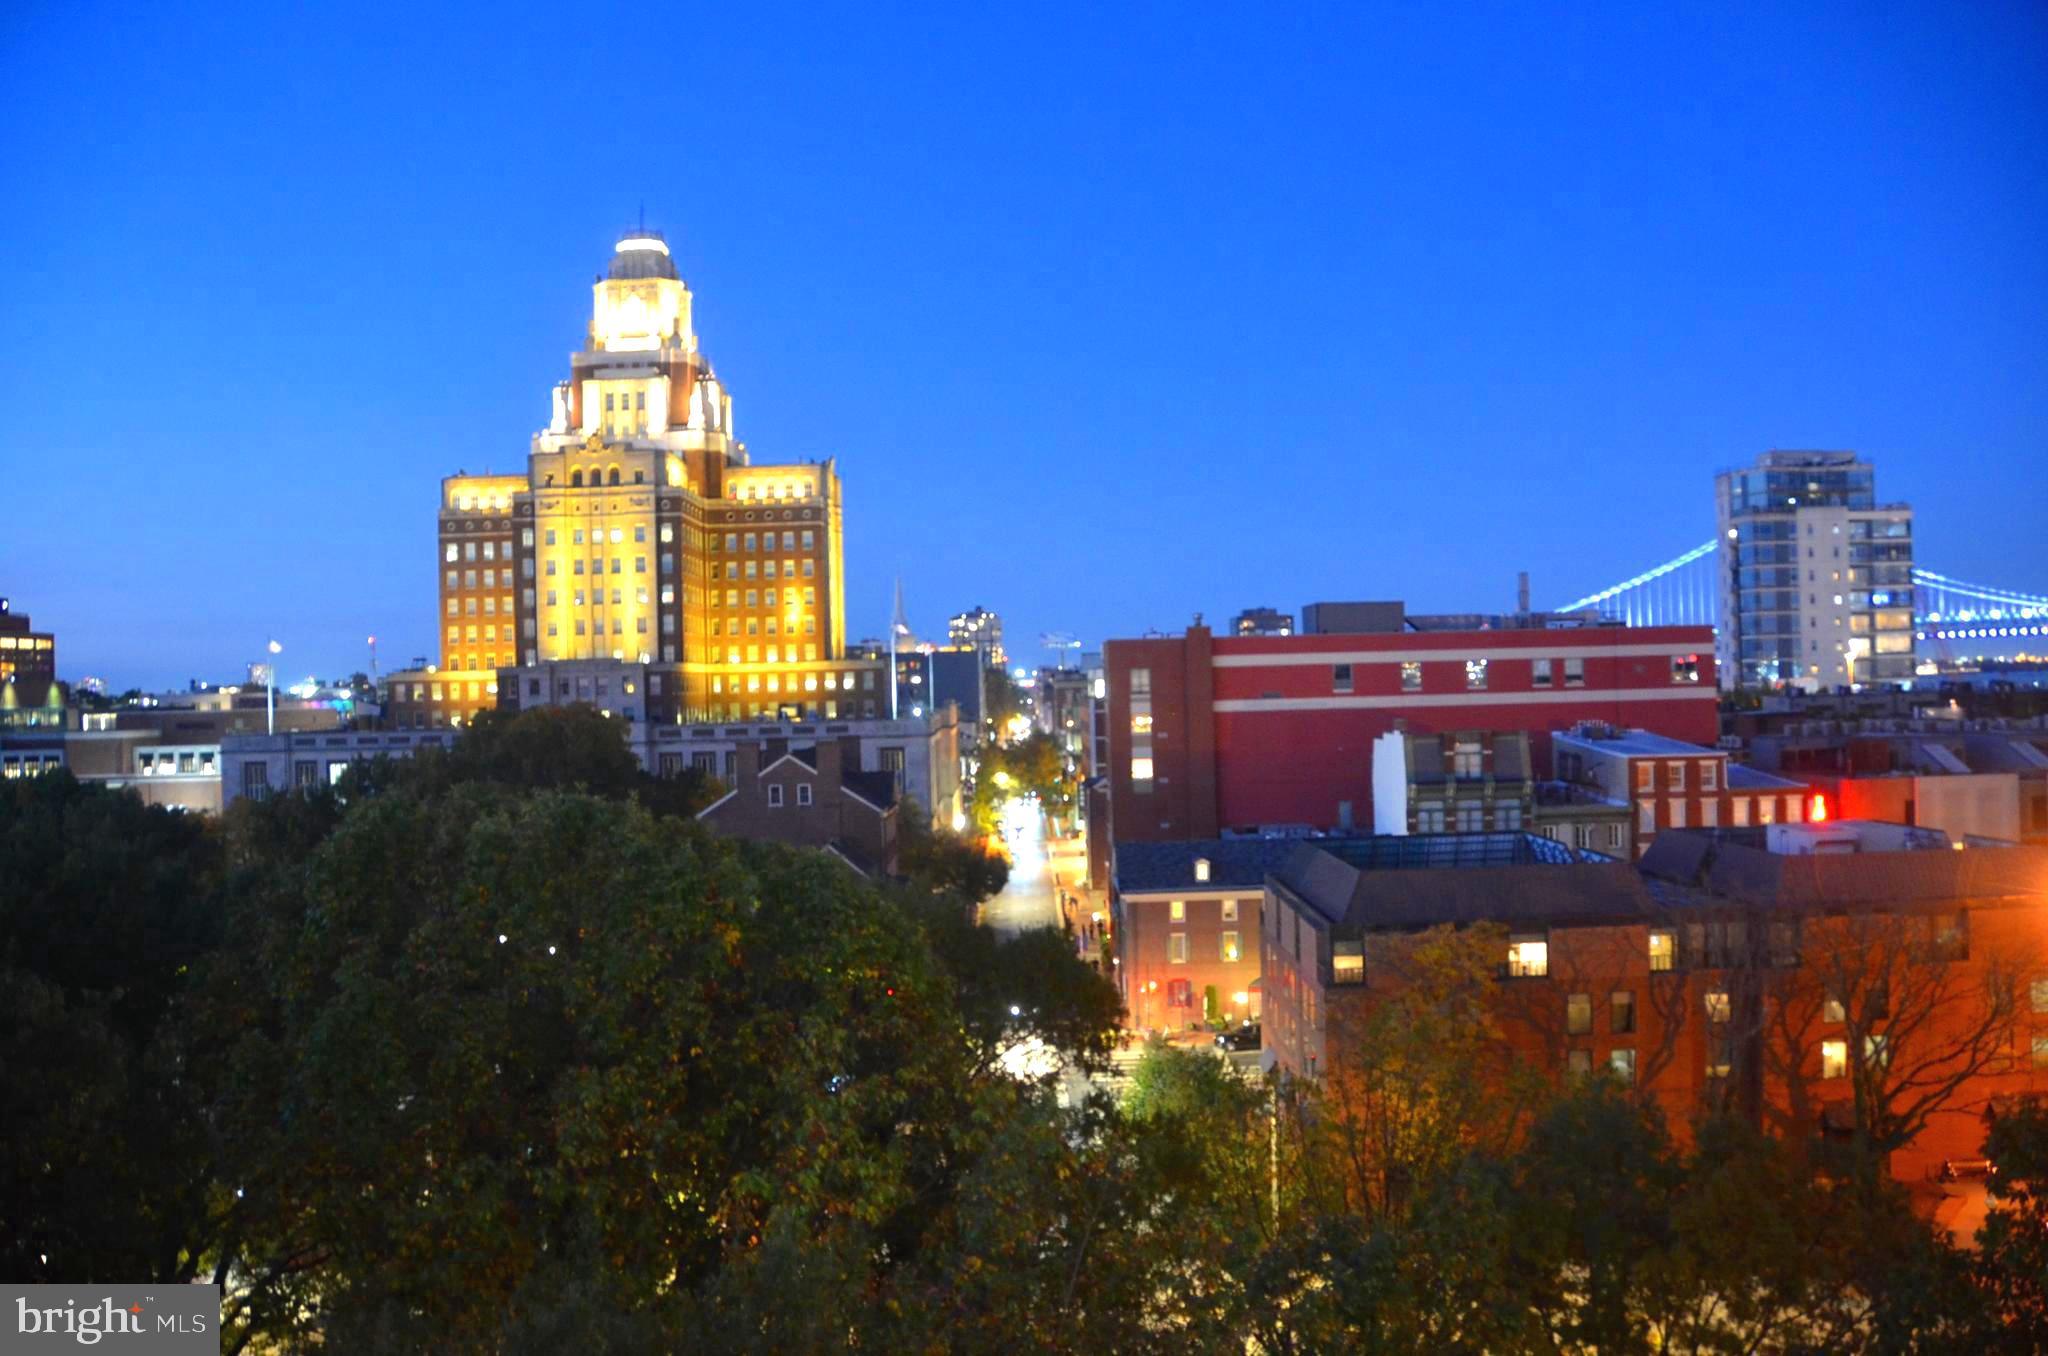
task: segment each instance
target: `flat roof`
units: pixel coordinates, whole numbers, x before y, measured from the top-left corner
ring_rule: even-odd
[[[1565,742],[1579,747],[1624,755],[1686,757],[1727,757],[1727,751],[1698,745],[1641,730],[1618,731],[1613,737],[1595,736],[1574,732],[1558,732],[1553,735],[1553,742]]]

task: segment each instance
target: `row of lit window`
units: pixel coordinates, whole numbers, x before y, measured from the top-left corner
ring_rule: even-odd
[[[769,589],[762,591],[749,589],[744,591],[744,606],[748,608],[765,607],[774,610],[778,605],[778,589]],[[741,606],[741,591],[729,589],[724,591],[724,607],[737,608]],[[806,587],[802,592],[803,604],[808,607],[815,605],[815,589]],[[796,605],[797,595],[795,588],[784,591],[781,603],[792,606]],[[718,606],[720,594],[717,590],[707,591],[707,601],[712,606]]]
[[[734,676],[712,675],[711,690],[714,695],[741,691],[743,680],[747,692],[765,691],[812,692],[819,691],[855,691],[855,673],[828,672],[822,675],[811,673],[800,675],[758,675]],[[862,670],[860,688],[870,692],[875,690],[874,670]],[[778,662],[773,647],[769,647],[768,663]],[[787,662],[796,662],[797,656],[793,649],[786,657]],[[809,647],[812,652],[806,658],[814,658],[815,647]],[[765,676],[766,687],[761,687]]]
[[[1239,931],[1229,930],[1219,934],[1218,961],[1226,963],[1235,963],[1243,958]],[[1185,932],[1168,933],[1168,963],[1173,964],[1186,964],[1189,959],[1189,937]]]
[[[778,619],[773,615],[764,619],[752,617],[744,618],[744,631],[741,617],[731,619],[729,631],[723,618],[712,618],[710,625],[710,634],[714,637],[764,634],[774,636],[778,634]],[[802,618],[802,634],[816,634],[816,619],[808,615]],[[798,621],[792,617],[787,623],[787,634],[794,635],[798,633]]]
[[[479,641],[479,627],[471,623],[466,629],[466,638],[462,627],[452,625],[448,627],[448,640],[450,644],[468,643],[475,644]],[[496,625],[484,625],[481,631],[481,640],[485,643],[495,643],[498,638]],[[513,637],[513,626],[508,622],[504,628],[504,638],[509,642]]]
[[[1670,656],[1669,681],[1678,684],[1698,684],[1701,680],[1701,660],[1697,653]],[[1465,690],[1482,691],[1488,689],[1490,661],[1484,657],[1464,660]],[[1558,662],[1548,657],[1530,660],[1531,687],[1546,689],[1556,685]],[[1400,687],[1403,692],[1421,692],[1424,687],[1423,661],[1401,661],[1400,666]],[[1354,692],[1354,666],[1347,662],[1332,665],[1332,693],[1349,694]],[[1563,687],[1583,687],[1585,681],[1583,658],[1571,657],[1561,660]]]
[[[618,575],[624,571],[625,556],[602,557],[590,558],[588,574],[601,575],[605,573],[605,562],[609,560],[611,574]],[[643,574],[647,572],[647,558],[643,556],[632,557],[634,574]],[[660,571],[665,574],[673,572],[672,566],[673,556],[664,552],[660,558]],[[572,561],[572,575],[583,576],[586,572],[584,558],[578,557]],[[549,577],[556,577],[558,561],[550,558],[545,564],[545,574]]]
[[[624,529],[614,527],[610,529],[593,529],[588,532],[588,544],[624,544]],[[659,528],[659,540],[663,543],[672,543],[674,534],[672,524],[663,523]],[[647,529],[644,524],[635,526],[632,530],[632,541],[644,544],[647,540]],[[571,544],[578,545],[586,544],[586,531],[581,528],[571,529]],[[557,545],[557,529],[545,529],[545,544],[551,546]]]
[[[0,636],[0,649],[11,650],[31,650],[46,651],[54,648],[53,638],[46,636],[8,636]]]
[[[476,595],[463,598],[450,595],[446,600],[446,611],[448,616],[468,615],[472,616],[479,615],[479,599]],[[495,594],[481,597],[481,615],[495,615],[500,609],[500,600]],[[502,610],[507,616],[513,613],[513,603],[510,594],[502,598]]]
[[[606,601],[604,589],[600,586],[590,590],[588,598],[591,606],[603,606]],[[649,602],[650,593],[647,586],[639,585],[634,588],[634,599],[636,604],[645,605]],[[671,605],[674,600],[674,585],[662,585],[660,591],[660,601],[663,606]],[[580,608],[585,605],[586,595],[583,589],[571,589],[571,606]],[[546,605],[551,608],[559,605],[560,592],[552,588],[545,591]],[[609,601],[613,605],[622,605],[625,590],[616,586],[611,589]],[[528,604],[532,605],[532,591],[528,590]]]
[[[587,634],[600,636],[605,634],[605,619],[601,617],[586,623],[586,619],[580,617],[573,620],[573,634],[580,638]],[[610,621],[610,636],[620,636],[626,634],[624,618],[614,616]],[[634,617],[634,634],[647,635],[650,629],[647,616]],[[675,629],[673,614],[663,614],[661,618],[661,631],[672,633]],[[546,628],[546,636],[553,638],[560,634],[558,623],[550,620]],[[526,629],[529,634],[533,631],[533,619],[526,619]]]
[[[1761,826],[1778,822],[1778,796],[1756,796],[1755,822]],[[1729,797],[1732,826],[1745,827],[1751,823],[1751,797],[1738,795]],[[1655,833],[1658,827],[1654,799],[1643,799],[1638,802],[1638,832],[1645,834]],[[1688,828],[1688,800],[1673,797],[1668,803],[1669,822],[1665,827]],[[1804,802],[1799,794],[1782,796],[1784,804],[1783,822],[1790,824],[1804,822]],[[1718,828],[1720,802],[1716,799],[1703,799],[1700,804],[1700,828]]]
[[[513,547],[509,541],[500,542],[491,540],[481,542],[471,541],[460,543],[447,543],[444,548],[444,560],[448,562],[504,559],[513,560]]]
[[[805,719],[819,719],[821,707],[818,702],[750,703],[712,703],[708,709],[708,719],[712,721],[774,719],[786,711],[798,714]],[[847,719],[861,718],[872,719],[877,715],[876,701],[868,700],[857,706],[851,701],[844,703],[843,717]],[[822,704],[822,717],[828,721],[842,718],[841,702],[827,699]]]
[[[715,562],[711,565],[711,578],[715,580],[726,579],[756,579],[758,564],[759,576],[772,580],[778,577],[777,562],[773,559],[760,562],[750,559],[745,561],[743,572],[739,561],[727,565]],[[799,578],[798,561],[785,559],[781,563],[781,577]],[[801,577],[814,577],[815,563],[813,559],[806,557],[801,560]]]
[[[1663,762],[1662,790],[1668,791],[1685,791],[1688,784],[1688,761],[1697,761],[1699,770],[1699,789],[1704,792],[1716,792],[1720,789],[1722,760],[1717,758],[1693,760],[1671,760]],[[1634,762],[1634,782],[1637,793],[1649,793],[1658,789],[1657,762],[1647,759],[1639,759]]]
[[[742,501],[793,500],[805,498],[811,494],[813,488],[807,483],[785,483],[779,482],[772,485],[734,483],[728,487],[728,497]]]

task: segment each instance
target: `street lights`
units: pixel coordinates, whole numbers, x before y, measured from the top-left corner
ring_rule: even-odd
[[[273,639],[268,642],[268,651],[272,657],[268,669],[266,684],[267,722],[267,734],[275,736],[275,704],[276,658],[281,652],[281,644]]]

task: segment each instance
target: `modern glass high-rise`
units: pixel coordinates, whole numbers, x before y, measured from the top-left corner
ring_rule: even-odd
[[[1716,664],[1724,687],[1825,689],[1910,684],[1915,672],[1912,562],[1912,511],[1907,504],[1877,502],[1874,468],[1851,451],[1775,451],[1766,452],[1750,467],[1720,473],[1716,479],[1717,523],[1722,555]]]

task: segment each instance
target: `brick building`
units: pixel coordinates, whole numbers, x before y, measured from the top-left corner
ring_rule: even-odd
[[[1783,1136],[1829,1137],[1850,1134],[1858,1101],[1908,1113],[1921,1090],[1953,1084],[1889,1166],[1904,1181],[1981,1151],[1983,1109],[1996,1097],[2048,1090],[2048,851],[2026,848],[1953,851],[1945,834],[1895,825],[1834,824],[1662,832],[1639,867],[1584,862],[1560,846],[1522,834],[1360,839],[1301,845],[1268,877],[1265,908],[1265,1044],[1285,1070],[1322,1075],[1344,1060],[1343,1035],[1376,996],[1401,983],[1405,939],[1438,924],[1496,923],[1507,931],[1499,978],[1489,998],[1509,1056],[1569,1076],[1604,1071],[1635,1086],[1681,1130],[1705,1107],[1734,1111]]]
[[[1265,874],[1283,860],[1294,844],[1280,841],[1237,839],[1171,843],[1132,843],[1118,846],[1113,866],[1112,931],[1116,945],[1116,978],[1131,1026],[1146,1030],[1182,1029],[1215,1016],[1233,1023],[1258,1016],[1261,1008],[1261,922]]]
[[[730,792],[699,813],[698,819],[716,832],[736,837],[828,849],[866,876],[894,875],[897,864],[897,805],[894,780],[888,773],[859,771],[859,750],[837,739],[823,739],[813,745],[778,750],[764,742],[744,742],[736,748]]]
[[[1283,827],[1345,830],[1372,824],[1372,745],[1401,720],[1415,736],[1481,730],[1526,734],[1535,776],[1549,777],[1551,731],[1595,719],[1705,745],[1717,739],[1717,705],[1709,629],[1589,627],[1218,638],[1198,624],[1180,636],[1118,640],[1105,644],[1108,695],[1110,827],[1116,842],[1193,840]]]
[[[1809,817],[1825,818],[1829,812],[1826,800],[1816,807],[1807,784],[1732,763],[1726,750],[1701,746],[1640,730],[1627,730],[1590,722],[1552,737],[1554,764],[1560,780],[1592,788],[1606,798],[1627,804],[1632,810],[1631,854],[1640,858],[1662,829],[1735,827],[1801,822]]]

